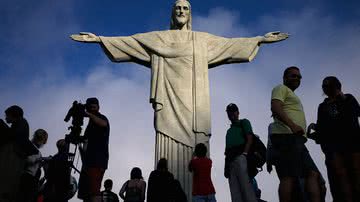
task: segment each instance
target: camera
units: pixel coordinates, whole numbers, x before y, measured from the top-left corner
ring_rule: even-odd
[[[71,119],[72,119],[72,126],[69,127],[70,133],[65,136],[65,141],[69,143],[76,144],[83,142],[83,138],[79,135],[81,135],[82,126],[84,122],[84,117],[86,117],[86,115],[85,111],[87,107],[87,105],[76,101],[74,101],[71,108],[68,111],[68,112],[65,117],[64,121],[67,122]]]
[[[67,122],[72,118],[72,122],[73,126],[82,126],[83,124],[83,120],[86,114],[85,112],[86,106],[86,105],[76,101],[74,101],[71,108],[68,111],[68,112],[65,117],[64,121]]]

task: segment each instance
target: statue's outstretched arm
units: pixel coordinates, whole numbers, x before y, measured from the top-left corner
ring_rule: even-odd
[[[287,39],[290,35],[287,33],[283,33],[279,31],[275,31],[277,32],[270,32],[261,37],[261,38],[259,42],[259,44],[264,43],[272,43],[280,41]]]
[[[100,43],[101,41],[99,37],[94,34],[87,32],[81,32],[78,34],[74,34],[69,37],[75,41],[89,43]]]

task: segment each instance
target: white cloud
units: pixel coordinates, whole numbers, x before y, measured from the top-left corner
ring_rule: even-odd
[[[239,32],[243,36],[249,36],[248,29],[238,24],[239,19],[239,15],[235,12],[231,12],[223,8],[217,7],[219,8],[214,8],[210,10],[207,16],[193,16],[193,30],[198,31],[207,32],[218,35],[226,37],[235,37],[239,36]]]

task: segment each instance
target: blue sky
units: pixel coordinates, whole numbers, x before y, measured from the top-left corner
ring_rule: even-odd
[[[145,179],[153,168],[154,132],[152,123],[153,117],[151,107],[148,103],[150,70],[134,64],[114,64],[109,61],[98,45],[77,43],[69,39],[70,34],[86,31],[105,36],[125,36],[141,32],[168,29],[170,10],[173,1],[69,1],[41,0],[36,2],[15,0],[10,2],[1,0],[0,12],[0,110],[4,110],[13,103],[23,107],[32,132],[39,128],[45,128],[50,134],[48,145],[43,150],[44,155],[54,154],[55,150],[54,142],[65,134],[67,125],[62,120],[68,108],[73,100],[84,100],[91,96],[98,96],[101,102],[101,111],[108,116],[112,124],[110,151],[111,158],[107,176],[116,179],[114,188],[117,193],[121,185],[128,177],[128,173],[133,166],[141,166]],[[360,59],[360,3],[356,1],[347,2],[318,0],[291,1],[279,0],[274,1],[200,0],[192,1],[193,29],[227,37],[255,36],[278,30],[292,34],[289,39],[280,43],[261,46],[259,53],[251,63],[222,66],[211,70],[210,75],[212,126],[211,156],[214,162],[213,175],[218,201],[229,201],[229,193],[227,183],[222,175],[223,169],[224,134],[229,124],[223,109],[230,101],[239,104],[241,115],[252,122],[254,130],[266,141],[267,125],[271,122],[269,105],[271,88],[281,82],[282,71],[286,66],[296,65],[301,68],[303,75],[303,82],[297,93],[303,101],[308,123],[316,121],[316,110],[318,105],[324,98],[321,91],[321,80],[328,75],[337,75],[342,82],[345,90],[360,99],[360,81],[358,80]],[[276,188],[278,181],[274,172],[270,175],[264,172],[259,175],[259,184],[263,190],[264,198],[270,201],[277,201]],[[326,176],[322,153],[317,145],[309,141],[307,145],[322,173]]]
[[[0,67],[1,78],[24,77],[30,72],[37,74],[44,73],[45,66],[50,66],[54,60],[61,60],[67,68],[62,70],[67,77],[88,72],[88,67],[102,56],[99,50],[94,46],[84,49],[66,38],[69,34],[83,30],[89,30],[102,35],[126,35],[146,31],[167,29],[169,22],[169,9],[173,2],[169,1],[106,1],[102,2],[94,1],[72,1],[66,0],[62,2],[41,0],[36,3],[18,0],[2,2],[0,23],[1,27],[0,41],[2,45],[0,53],[1,60]],[[235,14],[237,19],[236,25],[252,27],[253,34],[268,32],[267,28],[256,26],[257,22],[265,16],[280,16],[286,14],[296,15],[308,9],[313,9],[324,17],[330,17],[338,23],[357,23],[360,17],[359,4],[351,0],[344,3],[323,0],[287,1],[283,0],[273,1],[244,1],[230,0],[220,1],[210,0],[205,3],[201,1],[192,1],[193,15],[206,16],[213,8],[222,8]],[[18,59],[22,57],[23,65]],[[34,64],[29,68],[29,63]],[[48,64],[43,63],[48,60]]]

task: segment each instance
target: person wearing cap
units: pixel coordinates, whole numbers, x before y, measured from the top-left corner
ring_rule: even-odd
[[[250,180],[248,175],[247,166],[247,154],[249,150],[252,143],[252,129],[250,121],[246,119],[239,119],[239,110],[236,104],[230,103],[226,108],[226,110],[228,117],[231,122],[231,125],[226,134],[225,163],[225,177],[228,178],[232,202],[257,202],[256,196]]]
[[[279,188],[279,202],[290,202],[294,193],[296,183],[299,178],[304,178],[307,191],[311,202],[320,202],[319,172],[305,145],[307,139],[305,134],[306,128],[306,122],[305,115],[301,101],[297,95],[293,92],[300,86],[302,76],[298,67],[292,66],[287,68],[286,68],[283,74],[283,84],[277,86],[272,90],[271,101],[271,109],[274,120],[270,131],[272,147],[279,153],[273,163],[280,181]]]
[[[78,198],[82,199],[85,201],[99,201],[100,195],[100,190],[103,177],[104,173],[108,166],[109,153],[108,149],[109,141],[109,136],[110,128],[108,120],[104,115],[99,112],[99,103],[98,99],[93,97],[94,98],[88,98],[86,102],[86,114],[89,119],[89,121],[84,134],[86,141],[82,157],[82,168],[79,181],[79,187]]]

